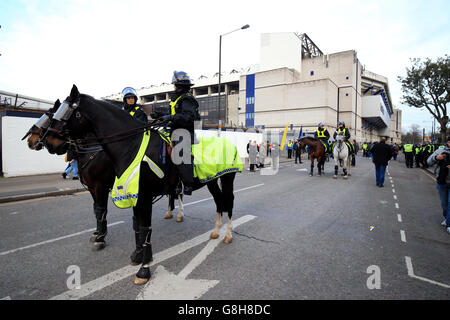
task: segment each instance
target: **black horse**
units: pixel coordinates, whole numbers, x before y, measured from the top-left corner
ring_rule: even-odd
[[[137,202],[133,210],[140,232],[140,239],[144,249],[142,265],[136,275],[134,284],[144,284],[151,278],[150,265],[153,254],[150,240],[152,231],[151,222],[153,201],[159,196],[169,193],[172,188],[176,188],[179,180],[177,170],[170,157],[161,158],[161,152],[164,140],[159,131],[148,126],[144,126],[123,110],[114,107],[109,103],[84,94],[80,94],[76,86],[74,85],[69,96],[57,111],[49,128],[46,138],[47,149],[52,153],[62,154],[66,152],[69,142],[75,144],[88,141],[88,134],[93,133],[113,163],[114,170],[117,177],[121,177],[136,157],[146,134],[150,135],[148,144],[145,150],[145,156],[157,167],[162,171],[163,175],[157,175],[150,165],[140,165],[139,173],[140,177],[138,184],[139,188]],[[219,237],[219,229],[222,224],[222,212],[228,212],[228,218],[227,232],[223,242],[230,243],[232,240],[232,226],[231,222],[234,199],[233,188],[237,169],[225,172],[218,177],[203,183],[197,178],[195,179],[194,190],[198,189],[206,185],[212,195],[216,205],[216,221],[215,228],[210,237],[214,239]],[[222,189],[217,185],[220,178]],[[237,153],[235,148],[235,158]]]
[[[93,206],[95,218],[97,222],[96,229],[90,238],[95,250],[100,250],[104,248],[106,244],[105,239],[107,232],[107,207],[109,194],[114,183],[115,175],[113,164],[103,149],[99,144],[86,147],[78,145],[74,153],[75,158],[78,162],[79,168],[79,175],[81,179],[81,183],[86,186],[91,195],[94,202]],[[43,137],[47,129],[54,114],[61,104],[58,98],[53,107],[49,109],[27,133],[22,140],[29,136],[27,141],[29,149],[36,150],[41,150],[44,145]],[[136,250],[130,255],[131,263],[135,265],[142,263],[143,249],[139,241],[139,229],[133,216],[133,227],[135,232]],[[165,216],[166,219],[172,218],[172,210],[174,210],[174,200],[178,195],[180,202],[177,222],[183,221],[181,195],[180,187],[176,190],[171,190],[169,197],[169,209]],[[114,101],[109,101],[118,106],[122,105]]]

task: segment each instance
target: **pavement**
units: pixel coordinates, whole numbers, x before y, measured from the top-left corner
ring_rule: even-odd
[[[61,173],[53,173],[49,174],[34,175],[14,177],[0,177],[0,203],[5,203],[46,197],[70,195],[80,192],[87,191],[87,188],[83,186],[79,180],[72,180],[71,175],[64,179],[62,178]],[[280,157],[280,163],[294,163],[294,159],[288,159],[285,157]],[[245,162],[244,169],[245,171],[248,167],[248,162]],[[303,160],[305,157],[303,154]]]
[[[12,202],[38,198],[54,196],[59,196],[72,194],[88,190],[81,184],[80,180],[72,180],[71,175],[66,179],[62,178],[61,173],[54,173],[50,174],[34,175],[14,177],[0,177],[0,203]]]

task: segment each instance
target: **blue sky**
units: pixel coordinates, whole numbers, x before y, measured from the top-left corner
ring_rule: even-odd
[[[259,63],[260,34],[266,32],[290,32],[307,33],[325,54],[353,49],[358,52],[358,57],[368,70],[388,77],[394,105],[403,110],[403,129],[414,123],[431,129],[432,118],[427,112],[400,105],[401,90],[396,76],[404,76],[411,57],[438,57],[450,53],[450,1],[440,0],[418,1],[413,0],[377,1],[346,0],[338,1],[236,1],[219,2],[200,0],[193,1],[87,0],[44,1],[34,0],[19,1],[1,0],[0,5],[0,89],[51,100],[64,99],[74,82],[82,92],[98,97],[120,92],[124,86],[142,87],[170,81],[173,70],[185,70],[195,77],[214,74],[218,68],[218,36],[248,23],[251,27],[224,37],[222,48],[222,67],[224,72]]]

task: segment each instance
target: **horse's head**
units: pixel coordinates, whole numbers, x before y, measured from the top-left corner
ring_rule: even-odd
[[[59,155],[66,153],[70,145],[70,140],[82,138],[84,133],[86,132],[87,122],[82,116],[79,110],[81,96],[77,88],[74,84],[70,94],[58,108],[52,118],[44,139],[45,145],[49,152],[53,154],[55,153]]]
[[[27,141],[28,147],[32,150],[41,150],[44,146],[43,137],[49,126],[53,115],[61,104],[58,98],[55,102],[53,107],[49,109],[46,113],[42,115],[38,121],[30,128],[26,134],[22,139],[23,140],[28,137]]]

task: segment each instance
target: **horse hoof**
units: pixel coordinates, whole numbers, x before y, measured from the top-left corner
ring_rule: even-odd
[[[223,242],[228,244],[232,242],[232,237],[230,236],[225,236],[224,240],[225,241]]]
[[[311,177],[314,175],[310,174],[308,175]]]
[[[183,222],[184,221],[184,217],[182,215],[181,217],[177,217],[176,222]]]
[[[214,232],[212,234],[211,232],[210,239],[217,239],[219,236],[219,234]]]
[[[145,284],[149,281],[151,277],[150,268],[141,267],[136,275],[134,282],[135,285],[141,285]]]
[[[93,243],[93,241],[94,243],[98,235],[98,233],[96,232],[92,234],[89,240],[89,242]]]
[[[92,248],[93,251],[97,251],[101,250],[105,248],[106,244],[103,240],[102,242],[96,242],[92,243],[94,244]]]
[[[171,212],[167,212],[165,216],[164,215],[164,219],[172,219],[173,218],[173,214]]]

